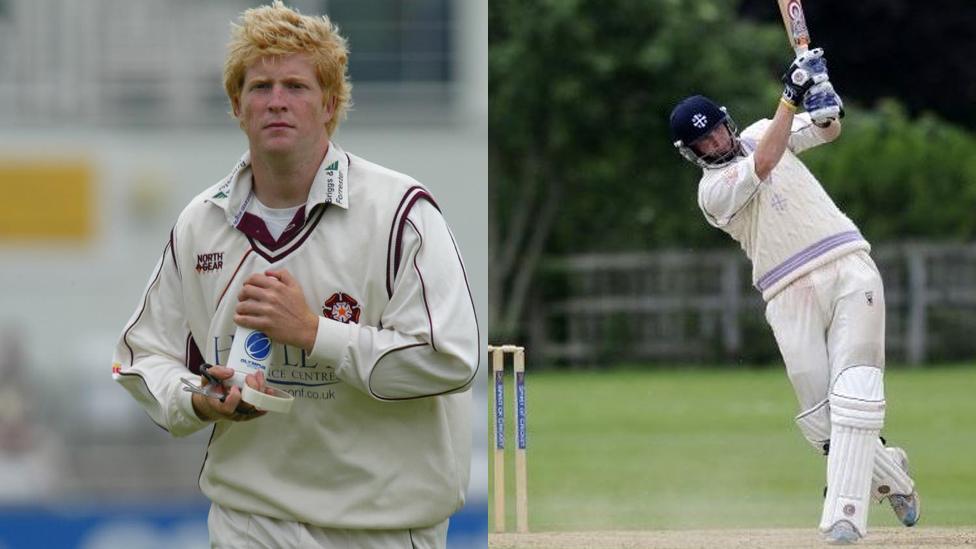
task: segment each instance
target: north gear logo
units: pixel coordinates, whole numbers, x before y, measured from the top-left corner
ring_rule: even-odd
[[[196,272],[201,273],[210,272],[220,270],[223,266],[223,252],[216,252],[212,253],[198,254],[198,258],[196,268]]]
[[[341,292],[334,294],[324,302],[323,311],[323,316],[342,323],[356,323],[358,324],[361,312],[361,308],[356,300],[350,296]]]
[[[338,161],[334,161],[334,162],[327,166],[326,169],[328,171],[333,171],[338,169]]]
[[[692,123],[695,127],[700,128],[705,128],[707,124],[707,117],[700,113],[696,113],[692,118]]]
[[[221,191],[212,196],[212,199],[219,199],[226,198],[227,196],[226,192]]]

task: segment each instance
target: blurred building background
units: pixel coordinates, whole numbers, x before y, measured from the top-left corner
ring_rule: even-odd
[[[110,376],[111,351],[145,286],[178,213],[193,196],[225,175],[247,147],[222,90],[221,73],[230,22],[259,1],[45,0],[0,0],[0,279],[0,547],[206,547],[206,503],[195,484],[209,433],[176,440],[157,428]],[[299,0],[287,3],[305,13],[329,13],[350,41],[354,107],[335,138],[345,149],[417,178],[432,189],[460,244],[483,326],[487,324],[487,3],[458,0]],[[486,542],[486,401],[482,375],[475,390],[475,446],[469,504],[452,520],[451,547],[483,547]]]

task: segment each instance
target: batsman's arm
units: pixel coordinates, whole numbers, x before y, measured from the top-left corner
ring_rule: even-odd
[[[841,120],[833,120],[827,125],[822,127],[814,124],[808,113],[801,113],[794,117],[793,129],[789,138],[789,147],[794,153],[799,154],[807,150],[832,141],[838,138],[842,130]]]
[[[142,297],[120,337],[113,356],[113,379],[122,385],[145,410],[155,423],[175,436],[186,436],[210,424],[197,416],[193,408],[191,393],[182,390],[181,377],[194,377],[186,366],[189,330],[185,319],[182,286],[176,262],[177,253],[174,249],[177,229],[175,227]]]
[[[780,100],[774,117],[760,140],[754,153],[755,163],[755,172],[760,181],[765,180],[781,159],[786,149],[789,140],[795,108],[784,101]]]
[[[838,138],[842,131],[842,124],[840,120],[834,120],[829,122],[826,126],[821,127],[821,126],[814,125],[814,130],[824,142],[831,142]]]
[[[480,363],[480,337],[473,302],[461,258],[449,228],[438,210],[429,202],[422,200],[416,203],[405,221],[399,268],[394,279],[392,296],[382,315],[381,327],[339,322],[323,317],[319,318],[316,338],[310,357],[335,367],[337,377],[379,400],[406,400],[464,391],[470,387]]]

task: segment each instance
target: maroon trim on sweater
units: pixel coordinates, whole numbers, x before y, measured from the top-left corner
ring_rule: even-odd
[[[145,379],[140,373],[134,372],[119,372],[118,375],[123,376],[128,376],[138,378],[142,382],[145,387],[147,392],[159,403],[159,400],[153,393]],[[147,415],[153,423],[168,433],[169,431],[166,427],[159,423],[154,419],[147,412]]]
[[[480,370],[481,358],[481,350],[480,327],[474,300],[462,258],[457,246],[453,233],[448,229],[455,252],[464,277],[466,289],[468,293],[473,315],[476,325],[476,332],[478,344],[478,360],[474,375],[469,379],[469,383],[475,379],[478,371]]]
[[[134,363],[134,351],[129,343],[127,339],[129,333],[132,329],[139,321],[147,306],[148,302],[148,297],[154,286],[158,281],[164,266],[166,254],[166,248],[170,247],[172,241],[168,241],[166,246],[163,251],[162,258],[158,269],[152,281],[147,288],[144,297],[142,305],[138,314],[131,324],[127,327],[123,333],[123,341],[130,353],[130,368]]]
[[[319,206],[313,207],[307,222],[297,238],[292,238],[288,248],[273,255],[262,249],[262,243],[253,238],[248,237],[253,250],[259,255],[264,258],[270,263],[274,263],[286,257],[302,246],[302,245],[314,231],[324,214],[330,204],[326,203]],[[281,246],[271,249],[275,252]]]
[[[276,242],[275,247],[268,247],[274,250],[285,245],[297,235],[305,225],[307,204],[297,210],[290,223],[282,233]]]
[[[407,218],[416,202],[421,199],[426,200],[439,211],[441,210],[433,198],[422,186],[414,186],[407,190],[402,199],[393,218],[388,243],[387,268],[387,285],[388,297],[392,297],[393,291],[393,280],[399,268],[402,252],[402,241],[403,231]]]
[[[198,476],[198,488],[200,483],[205,466],[207,460],[209,456],[209,452],[210,448],[215,436],[218,425],[215,421],[210,438],[207,445],[207,450],[203,459],[201,463],[201,467]]]
[[[452,233],[451,240],[454,247],[457,259],[461,267],[470,301],[476,325],[476,333],[478,344],[478,357],[476,367],[474,373],[462,384],[456,387],[438,393],[408,397],[392,398],[382,397],[373,392],[369,385],[368,388],[371,394],[378,399],[386,401],[397,401],[412,400],[442,395],[451,393],[467,385],[471,384],[478,374],[480,370],[481,360],[481,350],[480,327],[478,320],[473,297],[464,265]],[[371,381],[372,376],[377,370],[376,366],[390,353],[425,345],[422,343],[418,343],[390,350],[377,359],[374,368],[369,377],[368,385]],[[432,331],[432,341],[433,339],[433,329]]]
[[[374,363],[373,367],[367,379],[367,388],[372,396],[380,400],[388,401],[401,400],[407,400],[415,398],[423,398],[421,397],[391,398],[383,397],[373,392],[371,380],[377,369],[375,366],[379,364],[385,357],[392,353],[412,348],[427,346],[428,344],[424,342],[415,343],[391,349],[382,354]]]
[[[185,365],[190,371],[196,375],[201,375],[202,370],[200,367],[206,363],[198,346],[192,336],[192,333],[188,333],[187,338],[185,358]]]
[[[392,281],[394,273],[391,274],[391,260],[393,246],[395,229],[396,229],[401,210],[412,192],[416,189],[421,188],[416,186],[408,189],[401,199],[399,204],[391,221],[391,226],[388,238],[387,257],[386,280],[386,286],[388,293],[388,297],[392,297]]]
[[[271,251],[275,251],[285,246],[298,235],[304,226],[306,218],[305,213],[305,207],[298,209],[287,229],[276,240],[271,234],[262,218],[249,212],[243,214],[236,228],[249,238],[258,241]]]
[[[248,249],[242,257],[232,275],[228,281],[227,284],[221,293],[216,303],[214,308],[215,312],[219,309],[219,305],[230,286],[240,270],[244,262],[247,257],[254,249]]]
[[[178,263],[176,259],[175,252],[175,239],[174,234],[175,230],[175,226],[171,229],[169,242],[170,244],[170,250],[171,254],[178,276],[181,280],[181,275]]]
[[[431,346],[436,353],[437,349],[434,334],[433,322],[427,298],[425,283],[420,269],[417,263],[416,258],[423,246],[423,237],[412,221],[406,220],[415,231],[420,239],[420,245],[418,248],[418,253],[414,255],[413,261],[414,267],[420,281],[422,297],[428,319]]]

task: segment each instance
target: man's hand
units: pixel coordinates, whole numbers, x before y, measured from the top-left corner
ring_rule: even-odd
[[[302,288],[295,278],[286,270],[279,271],[267,271],[263,274],[253,274],[246,281],[238,297],[239,303],[233,320],[237,325],[262,331],[274,341],[303,349],[307,352],[311,352],[317,334],[318,318],[307,306]]]
[[[829,78],[822,48],[814,48],[798,56],[783,75],[782,79],[784,86],[782,100],[795,109],[800,103],[811,88],[818,84],[827,82]]]
[[[804,97],[803,102],[804,108],[811,117],[812,121],[820,127],[824,127],[844,117],[843,103],[830,82],[826,81],[816,85],[811,88]]]
[[[202,377],[202,387],[211,384],[210,378],[217,380],[214,389],[220,394],[222,398],[208,397],[198,393],[193,393],[191,398],[194,410],[199,418],[208,421],[219,421],[223,420],[239,422],[251,420],[266,415],[267,411],[262,411],[242,401],[241,389],[235,385],[228,389],[223,383],[232,378],[235,371],[231,368],[220,366],[210,366],[207,370],[208,376]],[[254,389],[265,393],[269,392],[263,373],[259,372],[246,376],[245,382]]]

